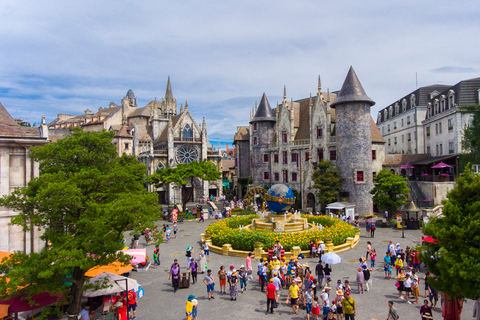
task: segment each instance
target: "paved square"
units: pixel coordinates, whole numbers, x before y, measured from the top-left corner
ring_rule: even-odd
[[[131,277],[138,281],[144,289],[146,295],[138,301],[137,320],[154,320],[185,319],[185,305],[188,295],[193,294],[198,301],[198,319],[266,319],[271,318],[294,319],[306,319],[305,309],[300,309],[298,315],[290,315],[291,307],[285,304],[288,291],[284,290],[281,294],[280,303],[274,314],[265,315],[266,305],[266,293],[261,293],[257,278],[248,282],[248,291],[239,294],[237,301],[230,301],[227,283],[227,294],[215,293],[215,300],[208,301],[206,287],[202,281],[204,275],[198,274],[198,282],[185,289],[179,289],[175,294],[168,278],[169,268],[175,258],[179,260],[182,272],[186,272],[186,259],[185,252],[187,245],[195,248],[194,256],[197,257],[200,250],[200,235],[212,220],[206,220],[205,224],[191,221],[179,223],[179,233],[177,239],[172,239],[169,244],[160,244],[160,251],[161,266],[156,269],[151,268],[146,272],[132,273]],[[420,245],[421,230],[405,230],[405,238],[402,238],[402,232],[396,229],[386,228],[377,228],[375,238],[365,238],[365,229],[362,230],[360,243],[353,249],[339,253],[342,258],[342,264],[333,266],[332,281],[349,279],[353,290],[352,295],[357,305],[357,320],[386,319],[388,311],[387,300],[393,300],[401,319],[420,319],[419,311],[423,298],[419,299],[419,305],[409,305],[404,301],[399,299],[394,280],[385,280],[383,270],[383,257],[387,247],[388,240],[392,240],[394,244],[400,243],[402,247]],[[366,240],[371,241],[377,252],[377,268],[372,272],[373,286],[366,294],[357,294],[355,279],[358,258],[366,254]],[[234,265],[237,269],[246,262],[244,258],[228,257],[211,253],[208,267],[212,269],[216,284],[215,290],[219,289],[219,282],[216,276],[221,265],[227,266]],[[473,302],[469,300],[464,305],[462,315],[464,319],[471,318],[473,310]],[[423,297],[423,277],[426,269],[422,267],[420,275],[420,293]],[[304,259],[313,271],[318,259],[308,259]],[[442,319],[440,306],[438,302],[437,309],[434,313],[434,319]],[[147,253],[153,258],[153,246],[147,246]],[[252,262],[255,273],[258,259]],[[146,242],[141,238],[140,243],[142,247]],[[330,295],[330,302],[334,297],[334,291]]]

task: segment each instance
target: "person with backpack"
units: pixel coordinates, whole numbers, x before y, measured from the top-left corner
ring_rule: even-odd
[[[371,230],[370,234],[371,238],[374,238],[374,236],[376,228],[375,223],[372,223],[371,226],[370,230]]]
[[[175,262],[172,266],[170,270],[169,276],[169,280],[172,279],[172,283],[174,290],[174,294],[178,289],[179,285],[180,267],[178,264],[178,262]]]
[[[159,245],[156,245],[156,247],[153,254],[154,264],[154,269],[156,269],[158,265],[159,266],[160,266],[159,253]]]

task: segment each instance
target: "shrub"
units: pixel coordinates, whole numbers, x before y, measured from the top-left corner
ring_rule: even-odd
[[[335,246],[346,242],[346,237],[355,237],[355,229],[349,224],[338,219],[334,219],[327,216],[317,216],[301,215],[307,219],[309,223],[313,222],[323,224],[323,231],[307,231],[291,233],[275,233],[267,230],[237,229],[241,225],[250,225],[253,219],[260,217],[257,215],[247,215],[249,216],[234,217],[226,219],[208,226],[205,232],[210,235],[213,245],[220,246],[224,244],[231,244],[233,249],[248,251],[253,251],[256,242],[262,242],[264,249],[273,248],[274,243],[278,240],[282,243],[286,251],[291,251],[293,246],[299,246],[303,250],[309,250],[309,243],[311,239],[319,239],[325,241],[326,238],[330,238]]]

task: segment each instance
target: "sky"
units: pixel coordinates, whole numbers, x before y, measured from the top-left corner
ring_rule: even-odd
[[[284,85],[289,99],[299,100],[317,92],[318,75],[322,80],[322,90],[340,90],[350,65],[354,68],[366,92],[376,103],[371,110],[375,120],[378,111],[421,86],[436,84],[454,84],[462,80],[479,77],[480,2],[466,0],[455,2],[438,0],[370,1],[170,1],[98,0],[69,1],[1,0],[0,8],[0,101],[12,115],[37,124],[45,114],[48,123],[59,113],[79,115],[87,108],[94,111],[113,102],[119,104],[130,88],[135,92],[139,108],[154,99],[164,97],[168,75],[171,79],[173,92],[178,104],[188,101],[189,109],[199,123],[205,116],[210,142],[231,142],[237,126],[247,125],[252,108],[265,92],[272,107],[282,100]]]

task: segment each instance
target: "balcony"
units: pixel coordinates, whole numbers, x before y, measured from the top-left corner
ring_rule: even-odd
[[[293,143],[294,146],[307,145],[311,144],[310,143],[310,139],[305,139],[301,140],[294,140]]]
[[[203,140],[200,138],[194,138],[188,137],[190,138],[174,138],[174,142],[189,142],[193,143],[197,142],[201,142]]]

